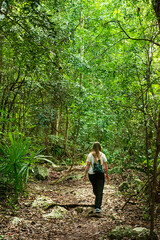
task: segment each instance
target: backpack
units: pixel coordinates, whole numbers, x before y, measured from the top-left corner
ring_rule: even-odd
[[[104,173],[103,167],[100,162],[100,161],[99,159],[97,163],[94,163],[93,167],[93,171],[95,174]]]

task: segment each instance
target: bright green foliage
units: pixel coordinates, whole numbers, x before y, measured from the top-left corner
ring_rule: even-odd
[[[108,159],[122,169],[124,166],[141,170],[148,174],[152,172],[153,162],[156,147],[155,140],[157,131],[156,126],[160,102],[159,93],[159,27],[153,5],[147,1],[99,1],[52,1],[11,1],[12,7],[8,4],[1,6],[2,11],[0,20],[1,28],[1,49],[0,53],[2,61],[1,65],[0,110],[0,132],[5,133],[12,131],[19,131],[32,138],[33,147],[37,149],[45,145],[45,154],[50,155],[59,160],[71,159],[70,163],[85,160],[85,155],[90,150],[92,143],[96,140],[100,141],[107,154]]]
[[[94,141],[100,141],[109,163],[112,163],[113,167],[110,172],[124,173],[125,168],[132,169],[135,175],[139,175],[139,171],[145,173],[146,178],[153,186],[151,192],[151,219],[153,220],[157,175],[157,169],[160,163],[159,157],[160,119],[160,60],[159,56],[160,46],[160,23],[159,12],[160,6],[159,1],[121,0],[78,0],[74,1],[28,0],[5,0],[0,2],[0,124],[1,142],[3,142],[3,136],[15,131],[22,133],[32,139],[32,149],[37,150],[45,148],[42,154],[52,156],[55,162],[71,165],[85,161],[86,156]],[[14,187],[16,192],[21,191],[26,182],[31,159],[29,161],[29,142],[20,138],[17,143],[10,135],[11,146],[2,145],[5,158],[1,159],[1,172]]]
[[[28,178],[30,166],[33,161],[34,156],[30,151],[30,145],[31,145],[27,138],[25,141],[22,136],[18,136],[10,134],[9,132],[9,137],[10,143],[6,143],[0,146],[1,150],[2,150],[2,154],[0,162],[0,171],[1,181],[2,181],[7,184],[8,187],[11,188],[13,187],[15,195],[16,200],[18,196],[18,193],[21,193],[26,185]]]

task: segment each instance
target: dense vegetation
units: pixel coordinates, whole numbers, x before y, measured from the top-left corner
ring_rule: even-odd
[[[72,165],[85,161],[85,156],[92,144],[96,140],[100,141],[109,162],[113,165],[112,172],[116,171],[122,174],[125,169],[132,169],[137,177],[142,171],[146,176],[147,185],[151,185],[150,203],[151,213],[151,226],[154,226],[154,206],[158,185],[160,141],[160,85],[159,76],[160,68],[159,64],[160,40],[160,4],[158,0],[129,1],[111,0],[88,0],[65,1],[53,0],[25,0],[21,1],[5,0],[0,2],[0,116],[1,156],[0,163],[1,169],[0,173],[3,177],[5,183],[12,182],[16,191],[21,191],[21,186],[16,186],[21,178],[25,182],[29,172],[29,168],[33,162],[36,155],[41,154],[53,157],[53,162]]]

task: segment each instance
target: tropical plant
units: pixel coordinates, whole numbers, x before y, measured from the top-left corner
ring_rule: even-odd
[[[29,174],[30,165],[33,163],[34,159],[34,153],[30,151],[30,143],[29,139],[24,139],[22,135],[16,136],[18,135],[13,135],[9,132],[9,143],[7,142],[0,145],[0,148],[2,152],[2,154],[0,162],[0,170],[1,182],[2,180],[5,184],[6,182],[7,187],[13,189],[14,196],[16,201],[18,200],[18,194],[23,192],[24,189],[27,183],[28,178]]]

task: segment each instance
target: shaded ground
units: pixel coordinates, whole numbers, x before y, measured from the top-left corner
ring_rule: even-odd
[[[89,181],[83,182],[82,180],[83,168],[76,168],[73,172],[74,175],[78,176],[79,180],[75,179],[69,179],[54,185],[55,180],[64,173],[51,170],[48,180],[42,181],[30,181],[28,185],[26,196],[21,198],[19,208],[13,213],[9,208],[4,211],[1,206],[1,217],[0,224],[1,222],[0,231],[0,239],[11,240],[11,239],[18,240],[45,240],[43,239],[52,240],[74,240],[78,239],[83,240],[83,239],[90,240],[108,240],[107,236],[110,230],[114,228],[115,226],[128,224],[134,227],[140,226],[149,228],[149,224],[141,209],[139,204],[133,205],[128,204],[123,211],[120,210],[124,204],[124,199],[118,191],[118,185],[120,181],[116,175],[111,176],[110,184],[105,184],[101,217],[90,217],[85,215],[86,210],[88,209],[90,205],[94,204],[94,198]],[[48,219],[43,218],[43,212],[39,209],[32,207],[32,203],[37,197],[42,195],[49,196],[55,204],[62,205],[67,205],[71,204],[80,205],[88,205],[88,207],[83,207],[79,212],[75,206],[66,207],[68,211],[66,216],[62,219]],[[11,225],[11,219],[15,216],[24,219],[17,225]],[[49,213],[52,209],[50,208],[44,211]],[[158,230],[158,223],[160,227],[157,219],[156,227]]]

